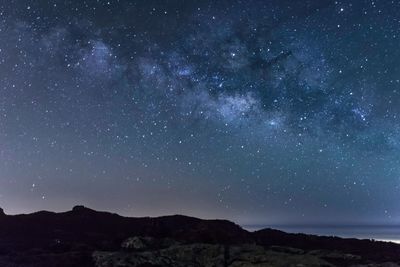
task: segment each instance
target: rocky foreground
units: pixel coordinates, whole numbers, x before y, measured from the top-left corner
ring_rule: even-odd
[[[295,266],[336,266],[328,261],[339,261],[356,262],[362,259],[358,256],[336,252],[332,252],[316,250],[307,252],[300,249],[286,247],[272,246],[268,248],[254,244],[233,245],[209,244],[202,243],[186,244],[182,244],[170,239],[154,239],[150,237],[135,237],[129,239],[122,244],[122,250],[110,252],[98,251],[94,252],[93,256],[96,266],[100,267],[119,266],[173,266],[177,267],[198,266],[242,267],[251,266],[280,266],[284,267]],[[393,264],[386,266],[398,266]]]
[[[290,234],[271,229],[249,232],[231,222],[223,220],[204,220],[183,216],[169,216],[154,218],[129,218],[105,212],[98,212],[78,205],[72,211],[57,213],[43,211],[31,214],[10,216],[0,212],[0,267],[124,267],[201,266],[225,267],[230,266],[348,266],[400,266],[400,245],[369,240],[345,239],[334,237],[323,237],[300,234]]]

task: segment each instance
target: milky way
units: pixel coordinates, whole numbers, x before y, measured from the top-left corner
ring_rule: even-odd
[[[396,1],[281,1],[102,1],[31,1],[1,1],[0,13],[0,205],[9,213],[29,212],[43,209],[66,210],[79,203],[101,210],[109,210],[132,216],[162,215],[179,213],[207,218],[226,218],[241,223],[394,223],[400,220],[399,198],[400,194],[400,31],[400,3]]]

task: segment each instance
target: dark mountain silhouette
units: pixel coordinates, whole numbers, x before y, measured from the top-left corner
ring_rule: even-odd
[[[277,230],[269,229],[253,232],[248,232],[232,222],[224,220],[204,220],[196,218],[178,215],[158,217],[130,218],[106,212],[100,212],[81,206],[76,206],[70,211],[59,213],[44,211],[21,215],[6,215],[0,209],[0,266],[4,267],[13,266],[45,266],[94,266],[93,251],[121,251],[121,243],[129,237],[144,236],[159,239],[167,238],[183,244],[213,244],[222,245],[225,249],[231,246],[236,247],[246,244],[253,244],[264,248],[277,250],[278,245],[280,249],[289,247],[300,249],[306,253],[313,251],[336,251],[341,253],[355,255],[356,263],[370,263],[395,262],[400,263],[400,245],[392,243],[332,237],[323,237],[301,234],[290,234]],[[334,264],[341,260],[340,266],[346,266],[348,258],[337,258],[330,263]]]

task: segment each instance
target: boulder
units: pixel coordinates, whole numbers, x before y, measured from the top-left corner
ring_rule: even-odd
[[[150,237],[133,237],[125,240],[121,245],[122,248],[126,250],[142,250],[149,249],[154,246],[155,240],[154,242],[154,238]]]
[[[151,237],[146,236],[144,237],[136,236],[126,239],[121,245],[122,249],[130,251],[132,251],[139,250],[137,251],[146,250],[151,250],[165,248],[180,244],[180,243],[172,239],[168,238],[162,238],[158,239]]]

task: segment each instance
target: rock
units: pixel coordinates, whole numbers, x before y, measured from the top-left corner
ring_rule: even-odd
[[[274,251],[293,254],[298,254],[300,255],[305,253],[304,250],[295,248],[288,247],[276,246],[271,246],[270,249]]]
[[[313,250],[308,252],[309,255],[312,255],[321,258],[325,259],[331,262],[342,263],[356,263],[361,261],[362,259],[359,255],[355,255],[347,253],[343,253],[339,251],[318,250]]]
[[[131,237],[133,238],[129,238],[123,242],[121,246],[123,249],[130,250],[139,250],[150,249],[154,242],[154,238],[148,237]]]
[[[153,266],[172,266],[176,267],[199,266],[205,267],[210,266],[224,266],[224,252],[223,247],[219,245],[201,244],[193,244],[189,245],[179,245],[164,249],[151,251],[133,252],[120,251],[118,252],[93,252],[93,258],[96,267],[107,267],[122,266],[126,267]]]
[[[126,239],[121,245],[121,247],[125,250],[132,251],[139,250],[151,250],[164,248],[169,247],[180,244],[180,243],[172,239],[168,238],[162,238],[158,239],[151,237],[133,237]]]
[[[298,267],[305,266],[309,267],[316,266],[334,266],[316,256],[294,249],[281,247],[278,251],[251,244],[238,245],[228,246],[220,244],[207,244],[203,243],[185,244],[180,244],[177,242],[172,242],[170,246],[158,249],[154,248],[165,242],[163,239],[159,239],[144,237],[133,237],[126,240],[121,246],[125,249],[131,249],[131,251],[126,251],[104,252],[98,251],[93,253],[93,258],[96,267],[110,267],[119,266],[130,267],[149,266],[202,267],[246,267],[255,266]]]

